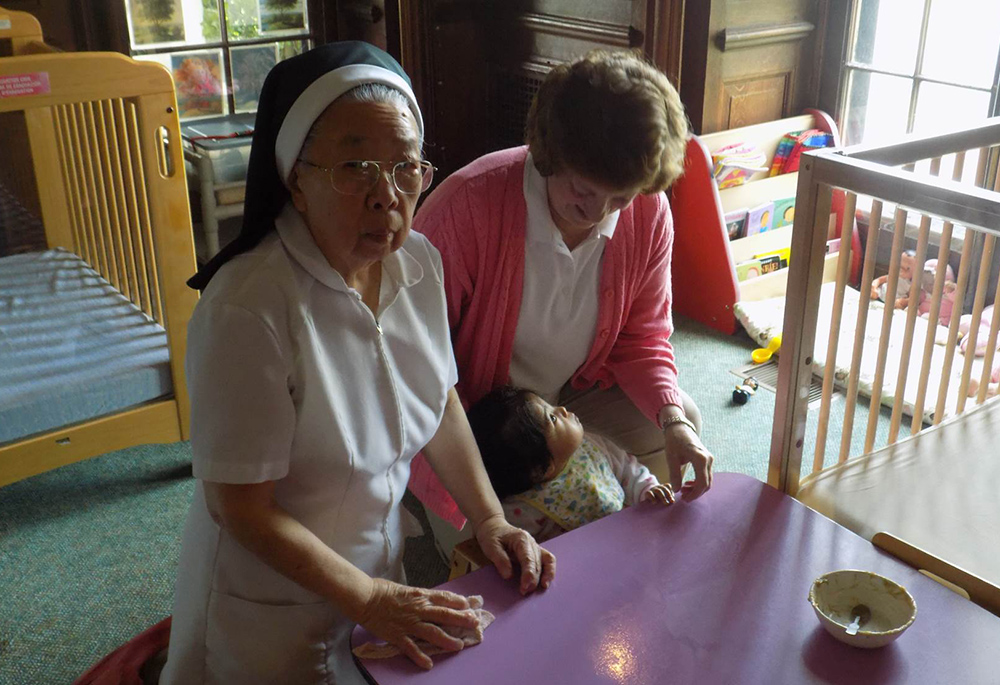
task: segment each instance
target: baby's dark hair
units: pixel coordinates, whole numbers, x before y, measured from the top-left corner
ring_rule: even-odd
[[[497,496],[501,499],[524,492],[542,481],[553,460],[541,427],[528,407],[533,392],[506,384],[494,389],[473,405],[468,413],[468,418],[481,453],[486,470]]]

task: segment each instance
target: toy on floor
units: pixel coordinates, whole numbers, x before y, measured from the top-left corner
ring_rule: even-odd
[[[899,310],[907,306],[913,277],[916,270],[915,250],[905,250],[900,257],[899,275],[897,283],[896,298],[893,306]],[[871,296],[873,300],[885,301],[887,289],[888,274],[877,277],[872,283]]]
[[[938,259],[930,259],[925,262],[921,275],[919,300],[918,305],[918,314],[926,318],[930,312]],[[940,325],[949,326],[954,307],[957,289],[954,277],[954,272],[950,265],[946,266],[938,319]]]
[[[757,364],[761,364],[771,359],[773,355],[779,351],[781,346],[782,338],[781,333],[771,338],[768,344],[765,348],[759,348],[752,351],[751,356],[753,363]]]
[[[751,376],[743,380],[742,384],[736,386],[733,392],[732,397],[733,403],[744,406],[755,393],[759,386],[758,382]]]

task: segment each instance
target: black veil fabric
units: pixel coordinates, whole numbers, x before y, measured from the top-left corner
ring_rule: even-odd
[[[260,95],[248,167],[242,228],[240,234],[186,282],[188,286],[199,291],[204,290],[213,276],[226,262],[258,245],[265,236],[275,229],[274,221],[291,198],[278,171],[276,157],[276,142],[282,124],[298,97],[316,80],[335,69],[351,65],[369,64],[392,71],[409,83],[409,79],[398,63],[390,55],[370,44],[354,40],[323,45],[278,63],[267,75]]]

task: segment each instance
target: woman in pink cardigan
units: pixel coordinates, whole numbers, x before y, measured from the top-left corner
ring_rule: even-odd
[[[413,223],[441,251],[453,344],[459,371],[458,393],[468,405],[505,382],[529,388],[552,404],[563,404],[594,431],[609,437],[645,462],[678,492],[685,464],[692,466],[694,479],[683,486],[689,499],[698,497],[711,487],[713,457],[699,440],[700,415],[692,400],[679,388],[672,344],[670,263],[673,240],[672,216],[664,191],[682,171],[688,131],[681,101],[665,76],[633,53],[595,51],[574,63],[554,68],[537,93],[527,121],[527,146],[490,153],[451,175],[428,197]],[[411,488],[433,512],[460,528],[463,520],[426,463],[418,458],[412,466]]]

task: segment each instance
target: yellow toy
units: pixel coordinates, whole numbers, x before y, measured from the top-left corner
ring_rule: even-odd
[[[782,337],[780,333],[771,339],[766,348],[760,348],[753,350],[752,355],[751,353],[752,361],[756,364],[761,364],[769,360],[773,355],[780,350]]]

